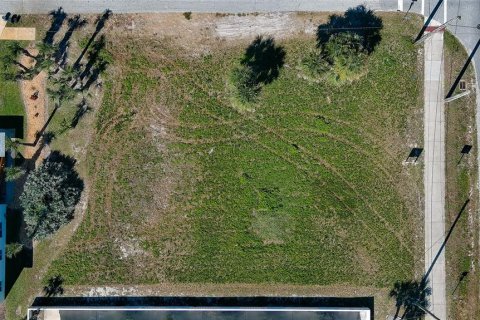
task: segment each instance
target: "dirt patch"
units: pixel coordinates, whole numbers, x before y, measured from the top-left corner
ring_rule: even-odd
[[[286,36],[299,31],[303,31],[311,34],[315,29],[314,25],[306,23],[298,25],[296,15],[291,13],[270,13],[272,14],[242,16],[232,15],[220,18],[215,23],[215,31],[218,36],[226,38],[251,37],[264,34],[279,37]]]
[[[26,113],[26,123],[27,123],[24,141],[31,145],[26,145],[24,149],[23,155],[25,159],[29,159],[37,165],[44,157],[45,151],[40,148],[39,137],[46,120],[46,83],[47,75],[43,70],[31,80],[22,80],[20,83],[21,91]],[[22,55],[20,61],[24,65],[28,68],[33,67],[36,63],[35,59],[26,55]],[[33,48],[27,48],[30,55],[34,56],[38,54],[38,50]]]

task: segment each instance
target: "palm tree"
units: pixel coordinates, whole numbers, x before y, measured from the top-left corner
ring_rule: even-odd
[[[19,167],[9,167],[5,168],[5,181],[10,182],[10,181],[14,181],[16,180],[25,174],[25,170]]]
[[[47,88],[47,92],[52,100],[55,102],[55,108],[59,108],[60,107],[62,102],[65,101],[70,100],[74,98],[76,94],[75,90],[69,86],[69,85],[62,82],[60,82],[57,89],[53,89]],[[58,83],[58,82],[62,80],[55,80],[53,81]]]
[[[57,48],[53,45],[46,43],[42,42],[37,45],[39,52],[37,56],[37,58],[42,59],[51,59],[55,53]]]
[[[74,67],[70,65],[67,65],[63,70],[62,74],[62,78],[64,78],[66,83],[68,83],[69,87],[72,83],[76,83],[78,78],[80,77],[80,73],[79,69]]]
[[[51,70],[51,67],[56,63],[51,59],[39,59],[41,60],[37,60],[36,69],[40,72],[41,70],[45,70],[49,75]]]
[[[11,153],[11,157],[14,158],[16,157],[16,153],[18,152],[19,145],[20,143],[16,139],[7,137],[5,141],[5,149]]]

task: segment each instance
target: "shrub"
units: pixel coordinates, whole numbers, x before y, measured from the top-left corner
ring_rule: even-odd
[[[331,65],[328,60],[328,57],[319,50],[317,49],[313,49],[308,52],[306,56],[302,59],[301,63],[304,68],[309,74],[314,76],[323,74],[331,69]]]
[[[5,252],[6,257],[10,259],[16,257],[23,249],[23,245],[20,243],[11,243],[6,245]]]
[[[192,13],[193,12],[184,12],[183,14],[186,19],[189,20],[191,19]]]
[[[361,37],[354,33],[348,32],[334,34],[325,45],[323,49],[324,52],[333,63],[333,70],[338,79],[342,81],[347,80],[354,75],[359,73],[365,64],[366,56],[366,51],[362,44],[362,40]]]
[[[8,167],[6,168],[5,169],[5,180],[8,182],[17,180],[19,178],[25,174],[25,170],[19,167]]]
[[[367,56],[367,51],[363,45],[363,40],[358,34],[351,32],[342,32],[331,35],[328,40],[319,48],[311,51],[302,59],[301,63],[311,76],[325,75],[327,79],[335,83],[340,83],[357,78],[364,68]]]
[[[251,67],[247,66],[242,66],[234,69],[231,76],[231,80],[237,91],[237,96],[242,103],[249,103],[254,102],[256,98],[260,88],[255,75]]]
[[[74,168],[74,160],[55,152],[29,175],[25,183],[23,192],[20,198],[20,203],[24,210],[24,216],[27,234],[34,239],[41,239],[50,235],[73,218],[74,209],[80,198],[81,192],[83,188],[83,184]]]

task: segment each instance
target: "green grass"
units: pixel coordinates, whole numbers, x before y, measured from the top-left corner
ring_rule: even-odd
[[[24,115],[25,113],[23,103],[21,98],[20,89],[18,83],[14,81],[6,81],[0,79],[0,115]],[[2,50],[4,53],[5,41],[0,42],[0,59],[2,56]],[[0,60],[0,68],[6,68]]]
[[[402,21],[400,15],[384,14],[383,40],[367,62],[368,73],[358,81],[340,87],[304,80],[299,71],[301,57],[315,42],[314,37],[302,36],[276,42],[287,52],[285,64],[278,79],[263,88],[253,111],[239,112],[231,104],[231,93],[226,84],[231,71],[238,63],[248,42],[207,43],[209,54],[194,54],[177,46],[173,40],[142,42],[129,38],[115,43],[112,49],[117,71],[106,84],[103,105],[97,116],[96,133],[88,154],[89,206],[83,222],[63,255],[53,262],[49,275],[61,274],[68,284],[129,284],[169,282],[344,284],[390,287],[397,280],[412,279],[417,264],[419,239],[414,236],[421,222],[421,205],[415,195],[421,193],[421,167],[402,165],[412,143],[421,143],[423,131],[418,113],[422,111],[422,62],[411,40],[419,20]]]
[[[24,108],[23,104],[21,100],[20,89],[16,82],[8,81],[2,81],[0,88],[0,115],[24,115]]]
[[[478,284],[480,276],[478,272],[478,257],[480,250],[478,244],[478,217],[475,213],[478,209],[478,200],[477,181],[478,177],[477,158],[477,129],[475,124],[476,102],[475,95],[472,94],[449,103],[446,108],[446,164],[447,182],[446,221],[448,230],[452,224],[466,200],[471,199],[466,210],[462,213],[447,245],[446,252],[447,274],[447,290],[455,292],[449,302],[450,314],[454,319],[471,319],[478,318],[480,314],[478,295]],[[445,35],[445,93],[449,90],[462,68],[468,56],[463,47],[448,31]],[[474,71],[471,65],[462,78],[470,86],[474,79]],[[473,145],[472,151],[460,160],[461,156],[460,152],[465,144]],[[468,272],[468,275],[459,281],[463,272]],[[460,92],[457,87],[455,94]]]

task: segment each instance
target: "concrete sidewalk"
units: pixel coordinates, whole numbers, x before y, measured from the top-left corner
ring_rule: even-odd
[[[445,236],[445,135],[444,90],[443,36],[443,31],[435,33],[425,41],[424,47],[425,53],[425,72],[424,95],[425,99],[424,112],[424,130],[425,166],[424,171],[425,205],[425,271],[428,272],[443,243]],[[445,252],[443,249],[428,276],[429,284],[433,290],[430,299],[431,305],[430,309],[439,319],[447,319],[446,305],[445,264]],[[426,319],[435,319],[427,314]]]

